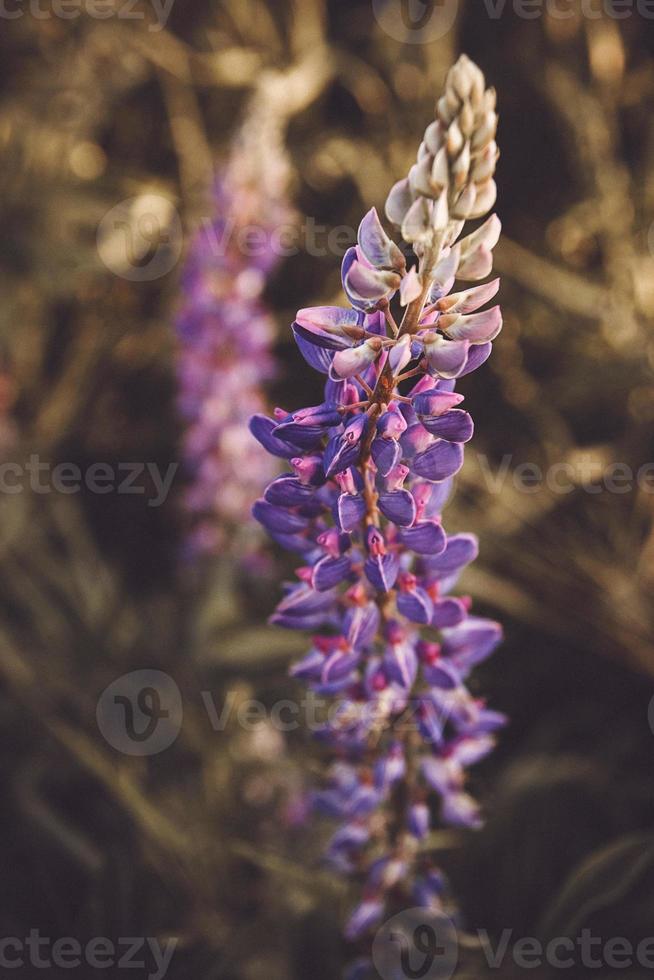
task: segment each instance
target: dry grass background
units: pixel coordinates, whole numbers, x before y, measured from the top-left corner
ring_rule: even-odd
[[[0,152],[3,274],[0,334],[7,379],[2,390],[14,428],[6,436],[5,458],[77,462],[178,461],[181,424],[175,413],[173,317],[180,264],[155,282],[130,282],[106,269],[95,245],[98,222],[126,197],[158,192],[172,199],[187,237],[204,213],[212,168],[253,103],[279,115],[293,171],[292,197],[300,213],[328,226],[356,225],[365,207],[382,204],[389,185],[406,171],[448,65],[460,49],[477,59],[498,89],[501,111],[499,205],[506,232],[497,253],[506,326],[488,367],[465,386],[478,431],[446,523],[479,532],[483,554],[465,582],[480,605],[507,624],[506,647],[482,672],[478,685],[515,719],[498,752],[477,778],[492,818],[480,836],[446,838],[443,854],[472,927],[566,930],[566,909],[601,891],[609,867],[617,878],[629,864],[630,835],[652,829],[652,736],[646,717],[654,673],[652,493],[519,491],[508,477],[499,493],[490,492],[479,453],[493,472],[511,452],[511,466],[623,462],[637,470],[652,454],[654,337],[654,38],[639,19],[522,20],[509,11],[492,21],[475,2],[462,3],[454,29],[434,44],[402,45],[380,31],[368,2],[222,0],[219,4],[177,0],[165,30],[151,32],[144,21],[18,18],[0,33]],[[314,868],[322,830],[285,828],[284,809],[319,759],[302,734],[283,740],[273,730],[212,732],[198,692],[271,702],[290,693],[284,667],[303,639],[267,629],[263,617],[275,602],[274,585],[243,580],[220,558],[192,575],[175,561],[183,525],[179,479],[165,507],[148,509],[142,496],[0,495],[0,765],[4,778],[2,935],[148,935],[180,937],[170,976],[211,980],[335,978],[342,957],[335,920],[346,897],[340,884]],[[117,675],[146,665],[165,670],[177,679],[185,699],[185,721],[176,746],[147,760],[119,757],[101,739],[94,719],[97,696]],[[317,390],[288,341],[288,321],[297,307],[339,296],[339,256],[299,254],[285,261],[267,292],[279,324],[280,379],[270,397],[292,407]],[[600,905],[605,929],[636,935],[651,903],[648,836],[638,840],[639,874]],[[575,870],[590,859],[600,879]]]

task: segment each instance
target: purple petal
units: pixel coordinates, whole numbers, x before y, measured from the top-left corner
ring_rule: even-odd
[[[444,298],[438,305],[442,312],[468,314],[477,310],[497,294],[501,280],[497,278],[484,284]]]
[[[404,751],[400,743],[394,743],[390,748],[388,754],[379,759],[375,765],[375,785],[381,790],[386,790],[393,785],[399,780],[403,778],[406,772],[406,762],[404,756]]]
[[[303,584],[294,587],[283,600],[279,603],[275,612],[270,619],[270,623],[292,629],[316,629],[322,626],[331,624],[335,607],[335,595],[328,593],[319,593]]]
[[[422,589],[417,587],[408,592],[400,592],[397,597],[397,607],[399,612],[404,616],[413,622],[426,625],[430,623],[433,613],[433,604],[427,593]]]
[[[461,766],[467,767],[475,765],[489,754],[495,748],[496,740],[484,732],[484,734],[472,736],[462,736],[456,739],[451,748],[451,754]]]
[[[412,344],[411,337],[407,334],[402,337],[390,350],[389,359],[390,366],[394,374],[399,374],[409,362],[412,358]]]
[[[460,686],[462,679],[460,674],[454,665],[443,659],[441,659],[432,664],[423,665],[423,677],[428,684],[443,690],[453,690]]]
[[[477,557],[478,553],[478,542],[476,536],[469,534],[460,534],[448,537],[446,548],[443,553],[428,562],[429,572],[440,579],[458,571]]]
[[[329,841],[327,848],[327,854],[339,850],[359,849],[366,844],[370,836],[370,832],[365,824],[357,823],[349,823],[338,829]]]
[[[483,344],[495,340],[502,328],[502,317],[500,307],[494,306],[488,310],[468,315],[453,315],[457,318],[448,326],[446,317],[442,317],[438,325],[445,330],[452,341],[463,341],[468,340],[472,344]]]
[[[410,426],[400,439],[400,443],[402,448],[403,456],[410,460],[414,458],[416,454],[424,452],[434,441],[431,436],[419,422]]]
[[[324,660],[319,683],[315,689],[322,693],[331,694],[349,686],[352,674],[359,662],[359,655],[353,651],[341,650],[336,650]]]
[[[325,405],[321,405],[302,410],[294,413],[286,420],[278,424],[275,428],[274,433],[278,438],[287,439],[304,449],[313,449],[329,429],[339,425],[342,420],[341,415],[332,407]]]
[[[283,549],[306,556],[315,550],[315,542],[306,537],[299,534],[287,534],[275,532],[269,530],[268,532],[274,541],[280,545]]]
[[[320,676],[324,663],[324,654],[318,650],[313,649],[300,660],[291,665],[289,672],[290,676],[306,680],[317,680]]]
[[[358,606],[349,610],[344,619],[344,630],[351,646],[356,649],[363,649],[369,646],[375,638],[380,619],[379,609],[374,602],[370,602],[364,606]]]
[[[343,532],[350,532],[356,529],[364,517],[366,512],[366,506],[365,501],[361,495],[355,494],[344,493],[339,496],[337,503],[337,515],[339,526]]]
[[[341,379],[348,378],[365,371],[379,357],[382,348],[380,339],[375,337],[368,340],[356,347],[352,347],[346,350],[339,350],[334,356],[331,374]]]
[[[430,826],[430,815],[428,806],[424,803],[415,803],[410,807],[408,817],[408,827],[411,834],[421,840],[427,836]]]
[[[428,520],[417,523],[412,527],[403,529],[400,534],[400,539],[405,546],[416,553],[422,555],[436,555],[444,551],[446,546],[446,536],[441,525],[437,521]]]
[[[336,350],[352,345],[353,340],[362,336],[359,313],[351,308],[333,307],[314,307],[300,310],[296,315],[295,324],[307,338],[309,342]]]
[[[431,623],[433,627],[438,629],[448,627],[458,626],[466,617],[467,613],[467,609],[461,600],[453,597],[447,597],[434,603],[434,611]]]
[[[389,237],[384,230],[379,219],[376,209],[373,207],[364,217],[359,225],[357,240],[365,258],[376,268],[393,269],[400,271],[405,268],[405,259],[399,248]]]
[[[282,508],[275,506],[263,500],[257,500],[252,509],[252,515],[268,530],[285,534],[293,534],[303,530],[308,526],[307,520]]]
[[[399,462],[401,458],[401,447],[395,440],[378,437],[373,442],[371,448],[372,457],[379,472],[382,477],[386,477],[394,468]]]
[[[368,308],[372,307],[390,292],[397,290],[401,281],[399,276],[395,273],[381,271],[366,265],[357,258],[350,266],[343,284],[348,297],[353,297],[360,302],[367,301],[364,305]]]
[[[388,411],[384,412],[377,422],[377,433],[381,436],[391,439],[397,439],[407,430],[407,424],[402,413],[394,402]]]
[[[413,198],[408,179],[406,178],[397,182],[393,187],[388,195],[385,207],[386,218],[399,228],[402,224],[405,217],[413,202]]]
[[[436,518],[440,516],[452,492],[453,486],[453,477],[438,484],[433,485],[434,488],[425,511],[425,517],[430,518]]]
[[[474,432],[474,423],[469,413],[459,409],[454,409],[438,417],[430,416],[421,417],[422,425],[433,435],[450,442],[463,443],[470,440]]]
[[[444,440],[439,440],[426,450],[415,457],[413,461],[412,468],[415,474],[432,482],[439,482],[452,476],[460,470],[463,464],[463,450],[461,445],[457,443],[451,443]]]
[[[470,344],[468,340],[447,340],[435,332],[430,332],[424,339],[425,355],[431,369],[443,378],[454,378],[458,376],[466,364]]]
[[[369,333],[375,334],[383,337],[387,336],[386,320],[383,312],[379,311],[376,311],[366,314],[363,320],[364,329]]]
[[[443,638],[443,653],[447,656],[451,657],[459,668],[468,670],[488,657],[502,640],[502,630],[499,624],[491,620],[473,617],[469,617],[462,625],[446,631]]]
[[[384,905],[382,901],[377,899],[369,899],[363,901],[354,911],[350,917],[345,929],[345,936],[347,940],[351,942],[358,938],[367,931],[379,923],[383,915],[384,909]]]
[[[409,527],[413,524],[416,514],[416,506],[415,501],[411,493],[406,490],[400,490],[388,493],[383,493],[379,495],[378,506],[386,518],[399,526]]]
[[[294,476],[282,476],[272,482],[265,491],[264,498],[268,503],[285,508],[300,506],[312,498],[315,492],[315,488],[302,483]]]
[[[332,438],[325,449],[324,464],[326,476],[331,477],[347,469],[358,461],[360,450],[360,442],[367,426],[367,419],[365,415],[357,415],[342,434]]]
[[[387,649],[384,658],[384,665],[389,678],[406,690],[410,690],[416,678],[418,662],[413,644],[405,642],[398,644],[394,644]]]
[[[351,560],[348,556],[334,557],[327,556],[318,561],[313,570],[312,584],[315,589],[320,592],[325,591],[332,588],[340,583],[349,575],[351,567]]]
[[[387,592],[394,586],[399,570],[399,562],[396,556],[389,554],[384,555],[370,556],[366,561],[364,567],[365,573],[369,581],[378,591]]]
[[[445,723],[442,714],[430,698],[422,698],[416,717],[419,729],[424,738],[435,745],[439,745],[442,741],[444,724]]]
[[[464,400],[464,396],[459,393],[451,391],[445,391],[440,388],[434,390],[423,392],[416,395],[413,400],[413,408],[419,417],[426,416],[435,418],[443,415],[455,408]]]
[[[464,792],[449,793],[444,797],[441,812],[441,819],[448,825],[477,829],[483,825],[478,804],[473,798]]]
[[[469,353],[464,367],[458,376],[462,377],[472,372],[482,365],[488,358],[492,351],[492,342],[484,344],[474,345],[470,347]]]
[[[297,455],[298,447],[280,438],[274,434],[274,430],[278,424],[275,420],[260,414],[256,414],[250,419],[249,426],[251,432],[260,443],[269,453],[278,457],[288,459]]]
[[[322,373],[328,373],[332,365],[334,354],[333,352],[314,345],[305,338],[295,326],[293,326],[293,333],[297,346],[304,358],[311,367]]]
[[[443,760],[434,756],[426,756],[422,759],[420,767],[422,775],[428,785],[442,795],[447,792],[450,782],[450,776],[447,766]]]

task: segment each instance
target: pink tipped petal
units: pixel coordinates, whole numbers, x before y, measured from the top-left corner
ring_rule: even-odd
[[[408,242],[427,243],[433,238],[432,219],[432,209],[425,197],[418,197],[411,206],[402,223],[402,237]]]
[[[400,300],[402,306],[407,306],[421,295],[422,289],[422,284],[414,265],[409,271],[402,281],[400,288]]]
[[[465,365],[468,356],[469,340],[447,340],[437,333],[433,332],[426,335],[424,342],[425,354],[430,367],[434,371],[442,378],[456,378]]]
[[[441,318],[439,325],[453,341],[462,341],[466,340],[473,344],[482,344],[492,341],[500,332],[502,328],[502,318],[500,306],[495,306],[488,310],[466,316],[458,316],[450,326],[448,320],[449,314]]]
[[[412,338],[406,333],[394,346],[391,350],[389,357],[390,365],[394,373],[399,373],[408,364],[412,357],[411,352],[411,344]]]
[[[308,330],[320,330],[340,336],[346,335],[343,328],[358,326],[359,318],[357,311],[347,308],[323,306],[303,309],[299,310],[295,319],[296,323]]]
[[[463,258],[475,251],[478,247],[483,245],[487,249],[491,250],[496,246],[500,236],[502,227],[499,217],[494,213],[478,228],[460,242],[461,256]]]
[[[388,219],[395,225],[399,227],[403,224],[405,217],[413,202],[413,196],[411,192],[408,179],[406,178],[397,182],[393,187],[388,196],[385,207],[385,212]]]
[[[358,240],[359,246],[365,257],[373,266],[379,269],[392,269],[399,272],[404,270],[406,263],[403,255],[399,248],[389,237],[384,230],[379,219],[376,209],[372,208],[365,216],[361,222],[358,231]]]
[[[478,186],[474,205],[468,217],[472,219],[481,217],[489,211],[495,204],[497,197],[497,188],[495,180],[491,179],[479,187]]]
[[[460,245],[458,244],[448,250],[438,263],[433,271],[434,284],[432,288],[430,298],[432,302],[439,298],[448,292],[454,281],[455,275],[460,262]]]
[[[376,338],[368,340],[363,344],[355,348],[339,351],[335,354],[332,367],[333,374],[342,379],[354,376],[364,370],[377,359],[381,350],[381,342]]]
[[[464,399],[463,395],[457,392],[449,392],[436,390],[419,393],[413,400],[413,406],[419,418],[423,416],[434,417],[438,417],[457,407]]]
[[[401,282],[399,275],[393,272],[380,271],[374,268],[370,268],[356,258],[346,273],[344,280],[344,287],[348,295],[360,300],[371,301],[373,305],[389,293],[397,290]]]
[[[483,279],[491,273],[493,266],[493,256],[491,250],[485,246],[480,245],[476,250],[462,259],[458,267],[456,275],[458,279],[469,281],[477,281]]]
[[[497,278],[487,283],[458,293],[448,295],[437,302],[438,309],[444,313],[468,314],[474,312],[495,296],[499,288],[501,279]]]

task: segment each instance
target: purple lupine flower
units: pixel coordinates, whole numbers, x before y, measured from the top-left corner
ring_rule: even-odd
[[[249,119],[234,145],[228,163],[215,182],[211,200],[212,218],[203,222],[191,242],[182,279],[182,303],[177,317],[179,400],[180,411],[187,423],[183,451],[189,483],[184,502],[192,523],[187,549],[190,555],[224,549],[235,529],[245,523],[252,497],[277,468],[251,437],[247,426],[253,410],[264,411],[263,384],[275,375],[271,350],[275,335],[275,324],[261,296],[268,278],[279,261],[279,248],[274,247],[280,230],[292,224],[293,216],[287,201],[288,167],[278,133],[270,121],[261,130]],[[239,550],[240,556],[246,543],[241,540]]]
[[[344,256],[343,285],[350,307],[302,310],[292,328],[300,350],[310,365],[328,376],[322,404],[273,419],[254,417],[251,430],[272,454],[290,459],[293,472],[272,481],[253,513],[279,543],[300,554],[304,563],[271,620],[283,626],[315,631],[311,650],[291,671],[317,692],[339,700],[320,736],[341,754],[325,790],[316,795],[316,807],[341,821],[326,854],[333,867],[364,881],[362,898],[347,924],[346,935],[353,940],[375,927],[397,902],[439,908],[444,890],[442,878],[421,846],[435,822],[477,828],[481,810],[467,790],[466,770],[492,750],[495,732],[506,720],[470,693],[465,683],[473,667],[490,655],[502,637],[499,624],[470,615],[470,598],[451,594],[462,569],[477,556],[477,542],[472,534],[447,534],[440,516],[474,427],[455,382],[484,363],[503,324],[499,308],[479,309],[497,293],[498,280],[452,293],[455,280],[478,280],[489,274],[500,225],[495,214],[469,236],[460,239],[467,218],[480,218],[495,202],[495,98],[478,67],[463,56],[448,75],[445,91],[408,178],[392,189],[385,212],[413,248],[417,261],[410,269],[373,208],[360,223],[357,246]]]

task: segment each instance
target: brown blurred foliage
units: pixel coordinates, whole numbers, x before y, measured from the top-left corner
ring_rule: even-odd
[[[501,114],[498,210],[506,230],[497,254],[506,324],[490,363],[463,385],[478,430],[446,526],[480,533],[481,557],[464,582],[481,607],[506,623],[506,646],[481,673],[478,687],[514,718],[500,751],[477,778],[492,819],[475,841],[454,834],[442,854],[472,927],[564,930],[570,891],[586,887],[574,868],[625,835],[653,828],[648,704],[654,673],[652,617],[654,474],[626,492],[608,492],[602,474],[614,462],[636,471],[651,460],[654,413],[654,50],[654,32],[636,16],[524,20],[509,8],[495,19],[474,2],[461,3],[454,29],[430,44],[403,44],[383,33],[368,1],[177,0],[163,30],[141,0],[138,20],[114,17],[38,18],[27,10],[0,32],[0,170],[2,174],[2,399],[9,419],[3,459],[78,463],[177,462],[181,425],[175,410],[174,313],[181,258],[154,281],[131,281],[107,268],[97,247],[98,224],[124,199],[155,193],[172,202],[186,239],[207,211],[210,176],[254,99],[269,98],[284,120],[296,208],[319,226],[351,228],[408,168],[448,65],[461,49],[478,61],[497,90]],[[242,980],[335,977],[342,958],[335,921],[345,896],[339,883],[314,867],[323,828],[289,829],[285,814],[317,756],[301,733],[285,740],[271,729],[211,731],[199,692],[270,702],[289,693],[284,667],[304,642],[262,624],[275,602],[275,585],[246,582],[220,558],[191,574],[177,562],[183,526],[179,477],[165,506],[150,509],[142,495],[0,494],[0,763],[8,795],[1,857],[9,898],[0,903],[5,934],[179,936],[170,976]],[[186,719],[175,746],[150,759],[122,757],[102,740],[95,721],[96,698],[115,676],[146,666],[168,671],[183,690]],[[270,397],[292,408],[319,390],[289,342],[288,322],[298,306],[338,300],[340,256],[302,251],[284,261],[267,293],[279,323],[280,379]],[[513,474],[528,462],[546,474],[563,462],[573,475],[570,493],[540,482],[530,493]],[[645,899],[634,897],[632,881],[605,928],[639,929]],[[596,861],[627,861],[609,848]]]

